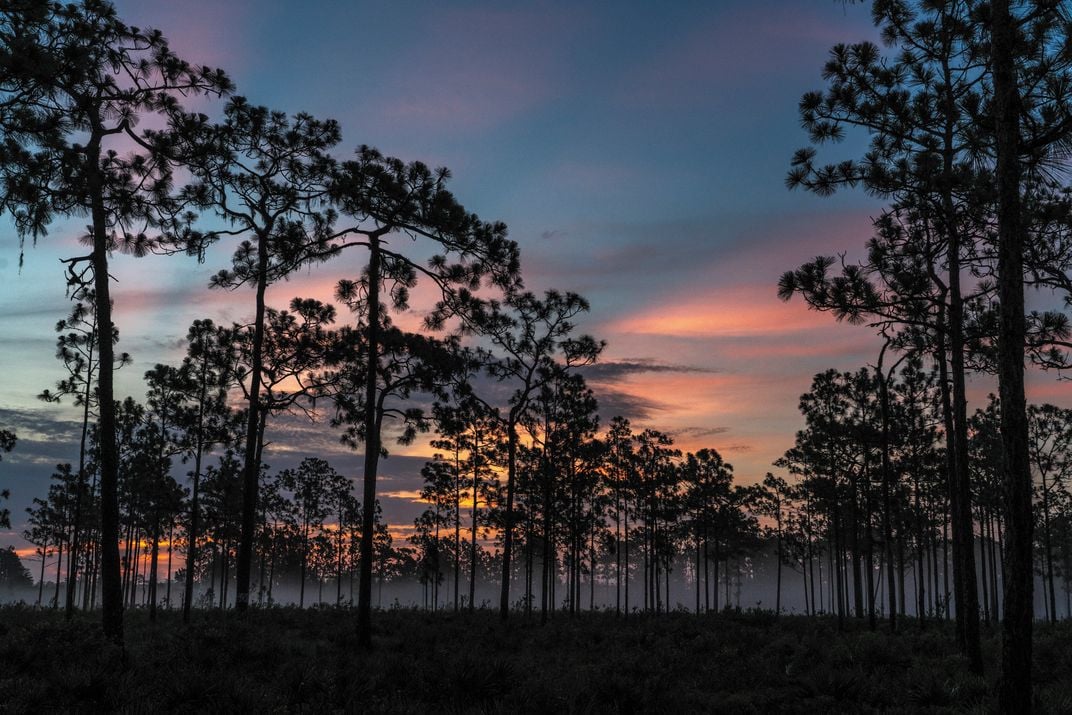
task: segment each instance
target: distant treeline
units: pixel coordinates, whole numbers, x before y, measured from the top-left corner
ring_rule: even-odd
[[[753,607],[874,620],[890,612],[925,618],[949,618],[953,615],[948,488],[938,376],[911,359],[887,379],[886,402],[875,370],[819,373],[799,403],[807,425],[777,465],[790,473],[789,480],[769,474],[760,484],[735,484],[733,469],[713,448],[682,454],[668,434],[649,429],[637,432],[620,416],[600,429],[595,396],[577,373],[550,381],[532,401],[517,454],[516,537],[520,557],[512,571],[515,608],[542,613],[610,608],[619,612]],[[171,390],[172,417],[159,415],[161,375],[181,378],[192,362],[170,373],[160,368],[148,374],[148,408],[128,399],[119,408],[121,432],[132,440],[122,445],[123,588],[128,605],[182,607],[189,573],[194,607],[232,606],[240,505],[234,439],[225,438],[199,480],[199,543],[189,559],[193,473],[180,482],[173,475],[191,442],[187,429],[206,413],[202,402],[183,402],[181,389]],[[415,603],[431,609],[486,607],[501,584],[507,440],[493,413],[472,400],[436,402],[431,410],[437,454],[422,470],[425,484],[418,497],[428,505],[401,540],[377,517],[373,548],[377,603]],[[353,605],[362,526],[352,483],[321,458],[306,457],[296,468],[261,474],[254,598],[256,604]],[[68,585],[75,603],[89,609],[96,603],[99,543],[95,432],[89,431],[88,489],[79,497],[79,480],[69,465],[62,465],[46,499],[36,499],[26,534],[42,561],[35,602],[61,604]],[[1032,458],[1036,474],[1036,546],[1040,612],[1053,620],[1069,617],[1072,546],[1072,411],[1044,405],[1030,407]],[[984,621],[999,619],[1003,564],[996,399],[970,421],[976,554]],[[223,400],[214,402],[219,429],[242,424]],[[54,558],[60,575],[45,594],[45,558]],[[160,444],[160,423],[171,423],[167,445]]]

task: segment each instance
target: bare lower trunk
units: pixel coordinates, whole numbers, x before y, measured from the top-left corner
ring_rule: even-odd
[[[95,309],[99,335],[106,337],[98,342],[100,368],[98,378],[99,418],[98,422],[99,444],[98,454],[100,473],[101,501],[101,543],[102,619],[105,636],[118,643],[123,643],[123,598],[120,569],[119,546],[120,523],[118,493],[118,460],[116,440],[116,419],[114,395],[114,362],[112,309],[110,295],[110,280],[108,272],[108,238],[99,165],[100,155],[99,136],[91,142],[87,160],[87,172],[91,203],[94,248],[92,256],[96,304]]]
[[[242,478],[242,517],[236,567],[236,610],[245,611],[248,607],[257,513],[258,485],[260,466],[258,456],[259,433],[262,422],[261,389],[263,362],[263,346],[265,330],[265,296],[269,261],[268,236],[258,236],[258,270],[250,378],[249,407],[246,429]]]
[[[509,616],[509,599],[512,568],[511,563],[513,540],[513,509],[515,492],[517,437],[515,421],[511,419],[508,425],[508,455],[507,498],[505,515],[502,581],[500,588],[500,617],[504,622]]]
[[[200,378],[200,390],[198,404],[197,429],[190,511],[190,522],[187,540],[186,574],[184,583],[183,622],[189,623],[192,605],[195,573],[198,555],[198,543],[200,524],[199,506],[201,469],[204,447],[204,408],[206,397],[207,365],[207,358],[202,355],[202,368]]]
[[[151,552],[149,568],[150,568],[148,589],[149,611],[150,621],[155,621],[157,614],[157,578],[159,551],[159,527],[154,523],[151,539]]]
[[[376,403],[379,358],[380,286],[380,261],[379,236],[373,234],[370,238],[370,260],[369,264],[367,366],[365,390],[365,447],[363,485],[362,536],[360,548],[358,607],[358,641],[360,646],[368,649],[371,645],[371,608],[377,473],[380,448]]]

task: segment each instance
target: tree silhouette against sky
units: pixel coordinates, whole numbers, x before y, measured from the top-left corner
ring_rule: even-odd
[[[109,257],[113,250],[127,250],[139,255],[152,247],[149,232],[173,223],[180,208],[172,194],[175,140],[168,131],[138,130],[138,120],[156,115],[169,122],[178,109],[178,97],[208,92],[218,94],[231,90],[231,82],[221,71],[189,64],[171,51],[162,33],[125,26],[109,3],[92,0],[81,5],[14,3],[0,8],[0,43],[3,67],[0,119],[4,140],[0,154],[1,208],[13,217],[21,242],[30,237],[35,243],[56,217],[90,216],[90,228],[85,240],[92,252],[67,259],[69,284],[77,289],[94,288],[97,329],[103,335],[113,334]],[[122,641],[122,599],[119,579],[117,479],[112,369],[99,373],[103,555],[103,618],[106,632],[117,641]],[[99,364],[112,367],[115,357],[110,340],[98,341]]]

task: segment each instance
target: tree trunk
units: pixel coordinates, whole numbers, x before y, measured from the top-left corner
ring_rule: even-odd
[[[189,623],[192,605],[195,572],[198,555],[198,543],[200,524],[199,503],[201,470],[204,447],[204,406],[207,395],[207,376],[208,362],[206,357],[202,356],[202,365],[198,403],[197,430],[194,459],[194,465],[190,511],[190,524],[187,542],[186,577],[184,585],[183,623]]]
[[[882,360],[885,350],[884,345],[877,372],[880,389],[881,423],[881,435],[882,443],[881,456],[883,491],[883,535],[888,586],[889,610],[889,621],[891,632],[897,632],[897,615],[892,546],[892,471],[890,463],[890,438],[888,380],[882,368]]]
[[[949,225],[949,322],[952,429],[952,457],[953,473],[951,499],[952,525],[954,540],[954,576],[961,590],[957,597],[958,630],[961,634],[963,650],[975,672],[981,672],[982,664],[979,637],[979,608],[974,546],[967,431],[963,329],[963,302],[960,289],[960,245],[958,229]],[[953,215],[952,199],[947,195],[947,215]]]
[[[44,544],[41,548],[41,569],[39,581],[39,591],[36,605],[40,608],[42,604],[46,562],[47,558],[47,548]]]
[[[471,517],[472,521],[470,552],[470,571],[469,594],[469,602],[468,606],[470,613],[475,609],[475,592],[477,573],[477,558],[478,554],[477,547],[478,523],[478,479],[479,471],[477,463],[474,461],[473,474],[473,484],[472,488],[473,504]]]
[[[545,454],[543,460],[543,484],[542,545],[542,579],[543,583],[541,605],[541,624],[546,624],[548,616],[549,599],[548,594],[550,588],[552,576],[551,571],[551,558],[553,549],[552,540],[552,519],[551,508],[552,490],[551,481],[552,477],[549,463],[550,457]]]
[[[508,453],[507,498],[506,509],[504,517],[504,537],[502,577],[502,582],[500,588],[500,618],[504,621],[508,620],[510,604],[509,600],[512,570],[511,563],[513,540],[513,511],[516,477],[516,458],[518,437],[516,429],[516,418],[512,414],[508,422]]]
[[[629,523],[628,506],[626,503],[623,511],[623,553],[624,579],[624,593],[625,615],[629,616],[629,583],[630,579],[629,542]]]
[[[454,610],[457,614],[460,608],[460,584],[461,530],[460,519],[461,481],[460,458],[457,448],[455,454],[455,468],[453,473],[455,490],[454,503],[455,548],[454,553]]]
[[[778,509],[778,515],[776,523],[777,532],[776,555],[777,562],[776,571],[776,616],[781,614],[782,567],[782,545],[781,522],[781,506],[779,502]]]
[[[1006,557],[1001,681],[999,688],[999,705],[1004,712],[1029,713],[1032,706],[1031,671],[1033,603],[1033,571],[1032,564],[1033,528],[1024,373],[1025,319],[1024,315],[1023,256],[1025,237],[1020,215],[1019,94],[1014,48],[1015,38],[1009,0],[994,0],[991,5],[993,27],[991,39],[996,130],[996,178],[998,193],[998,284],[1000,300],[1000,328],[998,343],[998,374],[1001,410],[1001,431],[1004,455],[1003,466],[1006,513],[1005,526]]]
[[[91,198],[91,210],[94,248],[92,256],[96,305],[95,310],[99,334],[105,338],[98,342],[99,365],[98,385],[99,419],[98,424],[101,497],[101,541],[102,619],[105,636],[117,643],[123,643],[123,598],[120,569],[119,546],[120,522],[118,492],[118,459],[116,437],[116,418],[114,396],[114,351],[111,337],[114,331],[111,302],[108,252],[109,248],[100,167],[100,129],[98,124],[89,143],[86,161],[88,187]]]
[[[159,548],[159,523],[154,514],[154,524],[151,536],[151,548],[149,582],[148,590],[149,608],[149,617],[151,622],[155,622],[157,614],[157,579]]]
[[[93,382],[93,355],[98,337],[96,317],[94,317],[89,337],[90,341],[87,349],[85,387],[82,397],[83,403],[82,423],[79,448],[78,477],[76,490],[71,551],[75,558],[68,558],[68,585],[65,610],[65,619],[69,621],[73,614],[75,601],[75,590],[78,574],[78,556],[80,549],[80,540],[82,516],[82,493],[85,487],[85,462]]]
[[[374,540],[377,472],[380,453],[380,439],[376,409],[376,394],[379,362],[380,284],[380,234],[373,233],[369,236],[370,258],[369,262],[367,371],[365,389],[365,445],[363,487],[362,535],[360,555],[358,606],[358,641],[360,646],[368,649],[371,645],[371,625],[372,563],[374,555]]]
[[[254,545],[254,536],[257,513],[258,487],[260,467],[258,457],[259,430],[261,423],[261,392],[263,361],[263,346],[265,330],[265,297],[269,260],[268,235],[259,235],[257,243],[258,274],[257,279],[253,342],[252,347],[249,401],[242,479],[243,490],[241,527],[236,569],[236,610],[245,612],[249,603],[249,591]]]
[[[621,615],[621,589],[622,567],[621,512],[621,498],[619,482],[622,474],[618,473],[615,483],[615,549],[616,571],[616,584],[615,588],[616,594],[616,614]]]
[[[979,511],[980,533],[980,558],[981,576],[983,600],[983,619],[984,623],[990,623],[992,616],[996,621],[996,616],[991,613],[989,596],[990,592],[988,586],[989,580],[986,545],[988,536],[987,521],[984,508],[980,507]],[[994,610],[996,613],[996,606]]]
[[[308,524],[303,522],[302,541],[302,551],[300,563],[299,605],[300,609],[304,607],[304,597],[307,575],[308,541]]]
[[[924,535],[924,518],[921,499],[918,467],[913,472],[913,490],[914,494],[916,527],[915,534],[917,549],[917,618],[923,628],[926,623],[926,578],[930,575],[925,563],[926,551],[926,539]],[[932,582],[932,594],[934,589],[934,582]]]
[[[173,517],[169,524],[168,545],[167,580],[165,599],[166,606],[170,611],[171,607],[172,566],[173,564],[172,558],[174,543],[174,520]]]
[[[59,606],[59,600],[62,577],[62,569],[64,549],[63,548],[63,540],[62,536],[57,541],[57,558],[56,573],[52,603],[52,608],[56,610]]]
[[[1048,592],[1050,619],[1051,623],[1056,623],[1056,606],[1055,583],[1053,561],[1054,561],[1050,522],[1050,512],[1048,486],[1045,472],[1040,469],[1040,473],[1042,480],[1042,505],[1043,527],[1043,540],[1046,564],[1046,581],[1048,581]]]

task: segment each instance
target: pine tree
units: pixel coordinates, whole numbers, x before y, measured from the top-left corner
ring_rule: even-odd
[[[139,256],[153,246],[147,231],[175,225],[183,211],[170,192],[175,161],[175,133],[183,131],[176,119],[179,95],[229,92],[231,83],[221,71],[191,65],[174,54],[161,34],[125,25],[104,0],[87,0],[81,4],[11,3],[0,9],[0,87],[4,87],[0,101],[0,208],[12,215],[22,243],[28,237],[36,242],[56,216],[90,216],[89,254],[68,259],[69,282],[79,287],[93,285],[98,333],[113,335],[109,268],[111,252],[125,249]],[[99,373],[101,448],[103,620],[108,637],[122,641],[122,596],[120,579],[117,471],[111,341],[98,341],[99,364],[109,367]],[[138,130],[139,120],[161,116],[168,125],[168,131]],[[131,141],[136,151],[124,155],[122,143]]]

